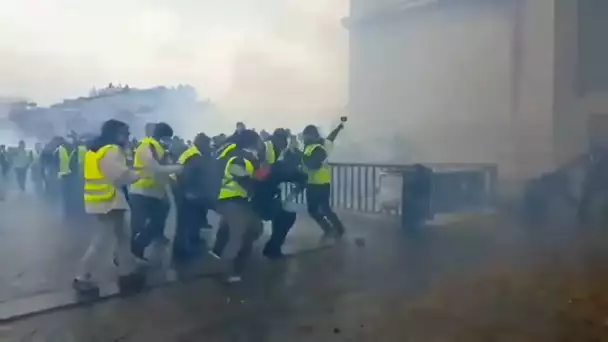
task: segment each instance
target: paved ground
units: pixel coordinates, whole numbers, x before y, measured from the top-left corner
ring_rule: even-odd
[[[92,228],[85,223],[66,224],[51,204],[43,202],[32,195],[13,194],[8,202],[0,202],[0,212],[2,216],[0,227],[0,260],[2,260],[0,276],[0,311],[8,305],[18,300],[58,292],[64,292],[69,288],[72,277],[92,235]],[[317,248],[319,229],[307,220],[299,220],[285,247],[285,252],[300,252]],[[151,258],[158,274],[171,268],[169,246],[151,249]],[[115,268],[109,263],[103,273],[108,282],[116,279]],[[166,236],[174,235],[173,212],[168,221]],[[212,213],[210,217],[212,223],[218,220]]]
[[[477,215],[432,226],[417,234],[404,234],[393,218],[345,214],[343,218],[349,229],[349,237],[334,248],[303,254],[278,263],[257,259],[242,285],[227,287],[212,279],[180,282],[129,298],[115,299],[93,305],[39,315],[0,325],[0,341],[262,341],[388,341],[573,341],[580,342],[588,339],[558,339],[551,328],[564,322],[557,321],[543,289],[549,285],[535,286],[532,294],[522,299],[523,286],[504,275],[516,269],[517,279],[551,278],[549,273],[539,272],[536,266],[549,260],[554,265],[581,265],[580,251],[587,247],[579,242],[566,216],[546,227],[524,227],[498,215]],[[77,246],[67,246],[62,238],[86,239],[85,229],[55,228],[41,206],[22,220],[1,227],[7,251],[0,248],[3,264],[2,292],[4,297],[27,296],[40,291],[62,291],[71,273],[65,269],[70,262],[52,263],[81,254]],[[306,217],[302,217],[289,241],[299,248],[311,248],[316,240],[316,231]],[[13,214],[29,206],[1,204]],[[574,272],[567,275],[575,278],[581,274]],[[557,287],[555,293],[564,293],[563,288]],[[599,237],[593,237],[594,242],[604,241]]]
[[[490,218],[475,218],[475,227],[453,225],[431,227],[420,235],[406,236],[398,227],[396,220],[384,217],[343,214],[349,230],[349,238],[333,248],[300,255],[278,263],[258,259],[242,285],[228,287],[210,279],[179,283],[126,299],[116,299],[86,307],[49,313],[6,324],[0,331],[0,341],[224,341],[366,341],[378,334],[384,311],[397,300],[413,300],[426,294],[437,284],[458,279],[488,265],[505,254],[512,255],[508,247],[513,232],[497,229]],[[13,307],[14,299],[42,293],[66,292],[73,268],[82,252],[81,242],[88,239],[87,227],[69,227],[61,224],[58,218],[49,213],[47,206],[33,202],[28,196],[1,204],[6,215],[1,231],[4,248],[0,248],[3,265],[0,284],[0,295],[5,301],[0,307]],[[318,231],[306,217],[301,217],[289,240],[293,249],[305,250],[315,248]]]

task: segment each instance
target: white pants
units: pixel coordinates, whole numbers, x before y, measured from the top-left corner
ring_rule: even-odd
[[[89,278],[94,281],[99,281],[99,274],[108,264],[112,262],[112,257],[116,258],[118,265],[118,269],[119,275],[127,275],[133,272],[136,266],[134,257],[130,248],[130,233],[129,228],[125,223],[125,210],[114,210],[106,214],[95,215],[95,225],[97,230],[85,254],[81,260],[81,267],[79,276]]]

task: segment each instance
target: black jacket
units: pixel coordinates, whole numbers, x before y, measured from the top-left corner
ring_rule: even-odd
[[[206,191],[206,184],[204,181],[207,171],[206,167],[210,161],[210,156],[193,155],[184,163],[182,172],[177,176],[177,180],[175,188],[177,196],[194,201],[202,201],[204,198],[204,191]]]
[[[297,165],[290,164],[283,161],[278,161],[272,165],[270,175],[265,181],[257,182],[252,200],[253,207],[263,220],[272,220],[282,208],[281,194],[281,190],[279,186],[282,183],[291,183],[295,184],[301,188],[305,186],[307,179],[307,175],[299,170]]]

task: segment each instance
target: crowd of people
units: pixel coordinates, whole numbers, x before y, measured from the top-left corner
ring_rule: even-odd
[[[0,200],[5,200],[7,189],[7,185],[13,178],[21,193],[25,192],[27,184],[28,174],[30,174],[34,185],[39,192],[43,193],[42,172],[40,161],[40,157],[42,150],[42,144],[36,143],[33,150],[27,149],[24,141],[20,141],[16,147],[8,147],[5,145],[0,145]]]
[[[315,126],[309,125],[297,137],[288,129],[279,128],[270,134],[264,131],[258,133],[239,122],[234,133],[210,137],[202,133],[187,141],[175,135],[171,126],[163,122],[146,124],[146,136],[139,140],[131,139],[128,124],[117,120],[109,120],[104,123],[98,136],[90,137],[69,136],[55,138],[44,146],[38,144],[30,151],[22,141],[17,148],[0,147],[0,164],[4,180],[14,173],[21,190],[25,192],[28,170],[37,193],[62,204],[64,217],[69,224],[92,223],[96,232],[82,259],[81,268],[71,284],[78,291],[96,289],[104,262],[113,262],[118,268],[119,282],[127,282],[141,275],[148,263],[147,252],[153,244],[167,245],[171,240],[174,260],[184,262],[207,256],[219,263],[227,282],[239,282],[253,251],[253,244],[262,234],[264,221],[271,221],[272,232],[263,249],[264,256],[272,260],[284,258],[282,247],[296,220],[296,212],[289,209],[281,195],[281,184],[288,183],[294,193],[305,191],[309,213],[322,230],[322,242],[339,239],[345,232],[343,224],[330,207],[331,172],[328,163],[333,143],[345,123],[344,119],[327,137],[322,137]],[[176,207],[176,230],[173,239],[164,234],[171,205]],[[215,231],[207,219],[208,210],[214,210],[220,217],[219,225]]]

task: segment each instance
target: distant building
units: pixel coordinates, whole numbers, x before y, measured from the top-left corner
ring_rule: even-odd
[[[145,122],[163,121],[174,122],[185,121],[195,113],[200,113],[204,111],[206,104],[198,101],[195,89],[188,86],[181,86],[170,88],[161,86],[147,89],[137,89],[126,86],[120,87],[110,84],[108,87],[91,91],[89,96],[64,100],[47,108],[30,108],[18,110],[12,113],[12,120],[18,124],[19,128],[27,133],[46,139],[55,135],[63,135],[73,131],[80,134],[91,133],[97,133],[102,122],[112,118],[122,120],[130,124],[132,133],[138,136],[142,136]]]
[[[343,22],[350,32],[350,95],[349,108],[354,126],[357,122],[374,136],[394,135],[407,138],[419,153],[416,157],[425,162],[482,162],[499,163],[501,176],[510,179],[523,179],[557,167],[583,152],[592,136],[608,136],[608,47],[605,43],[605,35],[608,30],[608,0],[351,0],[351,14]]]
[[[12,108],[19,104],[26,104],[27,100],[23,98],[15,97],[6,97],[0,96],[0,120],[7,119],[10,112]]]

